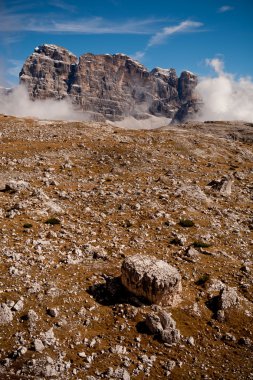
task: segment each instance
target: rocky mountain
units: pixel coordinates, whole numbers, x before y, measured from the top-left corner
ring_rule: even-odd
[[[145,119],[151,115],[174,118],[180,121],[196,109],[196,100],[193,93],[197,83],[197,76],[186,70],[178,77],[174,69],[167,69],[155,68],[149,72],[142,64],[123,54],[111,54],[97,55],[87,53],[78,58],[66,49],[55,45],[45,44],[36,48],[31,56],[26,60],[20,73],[20,83],[26,85],[31,99],[44,99],[48,98],[59,99],[69,98],[76,107],[86,112],[92,112],[95,119],[120,120],[127,116],[132,116]]]

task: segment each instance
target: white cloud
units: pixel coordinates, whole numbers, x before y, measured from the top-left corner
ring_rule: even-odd
[[[223,6],[218,9],[218,13],[224,13],[230,11],[231,11],[235,8],[234,7],[226,5]]]
[[[23,32],[54,33],[93,34],[145,34],[149,35],[153,33],[155,26],[163,20],[154,18],[140,19],[127,19],[116,22],[99,17],[83,18],[79,18],[73,17],[70,19],[66,17],[64,19],[56,13],[45,14],[27,13],[21,13],[10,10],[3,10],[0,14],[0,32],[6,33]]]
[[[183,33],[187,33],[199,31],[199,28],[204,24],[200,22],[189,21],[191,20],[186,20],[177,25],[163,28],[162,31],[158,32],[152,36],[149,42],[148,46],[152,46],[157,45],[163,43],[166,39],[168,37],[174,34]]]
[[[253,80],[249,77],[243,77],[237,78],[232,74],[224,72],[224,65],[223,61],[217,58],[205,60],[213,68],[217,75],[216,77],[207,77],[201,78],[196,90],[203,100],[203,106],[199,118],[201,120],[241,120],[253,122]]]
[[[17,116],[23,117],[27,116],[41,119],[54,120],[89,120],[90,116],[88,113],[78,112],[70,102],[66,100],[62,100],[58,101],[53,99],[39,100],[34,101],[30,100],[26,88],[22,86],[17,86],[10,95],[6,96],[0,96],[0,113]]]
[[[224,63],[221,59],[217,58],[212,58],[214,59],[207,59],[205,60],[206,64],[213,68],[216,73],[221,75],[222,73],[223,75],[224,67]]]
[[[202,31],[199,28],[205,24],[202,24],[204,23],[187,20],[183,21],[177,25],[168,27],[165,27],[160,31],[154,34],[151,38],[146,46],[142,51],[138,51],[134,54],[131,56],[135,59],[140,59],[144,57],[147,51],[150,47],[164,43],[166,39],[170,36],[174,34],[185,33],[190,33]]]

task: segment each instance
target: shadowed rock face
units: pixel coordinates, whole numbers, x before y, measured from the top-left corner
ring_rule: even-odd
[[[48,98],[61,99],[68,97],[80,109],[102,115],[107,119],[114,120],[120,120],[127,116],[133,116],[137,118],[146,118],[151,114],[157,116],[163,116],[174,119],[175,114],[187,116],[179,112],[182,107],[189,109],[185,105],[193,101],[193,91],[197,83],[197,76],[185,70],[178,79],[175,69],[156,68],[149,72],[143,65],[127,56],[122,54],[108,55],[94,55],[89,53],[82,55],[79,59],[67,50],[58,46],[45,44],[35,49],[33,54],[26,60],[20,74],[20,83],[26,85],[31,100]]]

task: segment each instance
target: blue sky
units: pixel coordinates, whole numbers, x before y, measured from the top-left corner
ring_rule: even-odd
[[[176,69],[179,74],[184,68],[201,75],[210,75],[212,71],[205,61],[217,57],[224,61],[226,71],[239,76],[253,76],[253,0],[152,0],[141,1],[133,0],[78,0],[74,1],[62,0],[29,1],[23,0],[0,0],[0,85],[11,86],[18,83],[18,73],[24,61],[33,51],[35,47],[44,43],[56,44],[65,47],[78,56],[86,52],[99,53],[116,53],[121,52],[136,58],[149,69],[157,66],[165,68],[172,67]]]

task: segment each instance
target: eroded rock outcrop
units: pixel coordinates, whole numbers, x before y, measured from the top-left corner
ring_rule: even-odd
[[[197,82],[197,76],[188,71],[184,71],[178,79],[175,69],[166,69],[156,68],[149,72],[142,64],[123,54],[114,54],[94,55],[90,53],[82,55],[79,59],[67,50],[58,46],[45,44],[36,48],[31,56],[26,60],[20,74],[20,83],[26,86],[32,100],[49,98],[58,99],[69,98],[78,109],[100,115],[107,119],[114,120],[120,120],[127,116],[132,116],[145,119],[151,115],[174,118],[176,114],[179,121],[186,118],[188,113],[193,107],[194,99],[193,92]]]
[[[135,255],[124,259],[121,270],[122,273],[121,278],[122,284],[131,292],[137,296],[144,297],[152,303],[163,305],[173,305],[177,303],[178,299],[178,294],[181,290],[181,276],[176,268],[161,260],[140,255]]]

